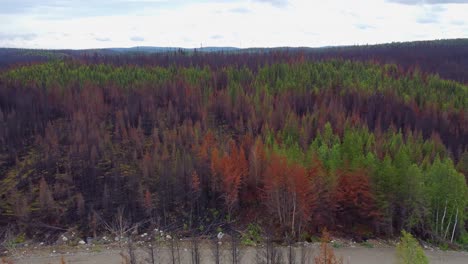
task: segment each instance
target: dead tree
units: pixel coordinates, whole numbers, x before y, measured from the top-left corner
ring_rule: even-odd
[[[191,256],[192,264],[198,264],[202,263],[200,261],[199,242],[198,238],[194,236],[191,240]]]
[[[257,264],[282,264],[284,263],[282,254],[281,249],[278,248],[272,241],[268,236],[265,242],[264,248],[260,249],[258,247],[256,259]]]
[[[309,260],[309,255],[307,249],[305,245],[305,243],[300,243],[300,257],[299,262],[300,264],[304,264],[309,263],[308,258]]]
[[[212,251],[213,259],[215,264],[220,264],[221,262],[221,252],[220,247],[221,241],[219,241],[216,237],[212,240],[211,245],[212,243]]]
[[[169,235],[165,238],[169,239],[171,256],[172,262],[172,264],[180,264],[180,254],[178,240],[173,237]]]
[[[231,236],[230,247],[232,264],[236,264],[241,263],[241,257],[239,247],[239,240],[236,234],[233,232]]]

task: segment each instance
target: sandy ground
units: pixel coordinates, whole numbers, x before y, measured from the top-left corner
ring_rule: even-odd
[[[111,264],[116,263],[124,263],[124,259],[121,255],[122,251],[116,248],[110,248],[94,246],[95,247],[65,248],[43,248],[26,253],[25,251],[21,252],[15,257],[7,258],[17,264],[32,264],[61,263],[62,258],[67,263],[107,263]],[[334,249],[337,256],[343,257],[344,263],[355,264],[369,264],[373,263],[382,264],[395,264],[395,248],[391,247],[387,247],[369,248],[361,246],[353,246]],[[430,263],[436,264],[441,263],[468,264],[468,252],[456,251],[426,250],[426,253],[430,259]],[[256,261],[264,254],[262,250],[251,247],[241,249],[241,258],[240,263],[250,264],[261,263]],[[300,263],[300,256],[305,254],[306,263],[313,263],[313,258],[319,251],[318,244],[308,244],[303,252],[300,248],[295,248],[296,263]],[[166,247],[155,250],[156,258],[155,263],[173,263],[171,251]],[[179,246],[179,254],[175,256],[176,264],[192,263],[190,247]],[[201,245],[200,250],[201,259],[200,263],[214,263],[213,250],[205,245]],[[135,251],[137,258],[137,263],[150,263],[150,256],[146,249],[139,248]],[[232,263],[231,258],[231,251],[225,248],[221,250],[221,263]],[[286,249],[284,246],[281,250],[284,258],[286,257]],[[285,259],[283,263],[288,263]]]

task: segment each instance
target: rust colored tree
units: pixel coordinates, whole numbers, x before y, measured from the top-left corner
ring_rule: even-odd
[[[239,191],[243,180],[248,174],[248,163],[243,149],[236,146],[235,141],[230,141],[230,153],[225,153],[220,159],[217,155],[217,150],[215,149],[212,153],[212,162],[211,166],[215,184],[220,185],[223,198],[229,215],[231,215],[234,209],[238,205],[239,199]],[[220,189],[216,187],[216,185],[215,189]]]
[[[338,258],[335,256],[333,248],[328,244],[330,241],[330,236],[326,228],[322,232],[321,242],[320,247],[320,251],[319,255],[314,257],[314,260],[315,264],[341,264],[344,262],[343,261],[342,257]]]
[[[375,200],[371,191],[369,179],[365,170],[360,169],[356,170],[348,170],[350,169],[339,172],[339,177],[337,187],[335,191],[335,210],[336,220],[339,226],[343,231],[357,234],[363,231],[368,231],[373,229],[374,220],[378,217],[378,212],[375,205]]]
[[[315,205],[316,199],[312,191],[312,185],[305,168],[301,165],[287,160],[286,157],[273,153],[267,166],[264,178],[264,201],[271,214],[275,215],[278,222],[283,232],[295,236],[299,235],[303,227],[310,219],[312,210]]]

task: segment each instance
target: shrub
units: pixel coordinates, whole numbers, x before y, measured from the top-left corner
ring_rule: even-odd
[[[322,233],[321,243],[320,248],[320,254],[314,258],[315,262],[315,264],[340,264],[344,263],[342,258],[338,258],[334,255],[334,251],[332,247],[329,246],[330,239],[328,231],[325,228]]]
[[[416,239],[409,233],[402,231],[402,236],[399,243],[396,248],[397,254],[397,264],[425,264],[429,263],[428,259],[423,250]]]
[[[241,244],[247,246],[255,246],[261,243],[262,241],[262,231],[260,225],[250,223],[247,227],[246,233],[242,234],[241,240]]]

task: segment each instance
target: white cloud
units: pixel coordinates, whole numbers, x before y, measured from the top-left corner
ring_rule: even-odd
[[[463,4],[468,3],[468,0],[387,0],[388,2],[392,2],[402,4],[412,5],[431,4]]]
[[[468,25],[468,5],[461,4],[415,5],[400,4],[383,0],[327,1],[311,0],[270,1],[252,0],[206,0],[202,1],[128,0],[112,0],[118,8],[114,10],[101,1],[98,10],[92,14],[80,15],[91,8],[91,0],[74,1],[70,0],[55,1],[55,6],[32,4],[40,1],[18,0],[23,3],[22,8],[11,6],[13,0],[0,0],[0,7],[4,1],[9,1],[10,13],[0,12],[0,41],[0,46],[38,48],[88,48],[146,46],[175,46],[186,47],[215,46],[262,47],[289,46],[319,46],[361,44],[416,40],[423,38],[435,39],[468,37],[467,28],[459,25]],[[26,37],[1,37],[1,36],[34,36],[34,39]],[[132,8],[121,8],[131,4]],[[68,15],[77,9],[74,15]],[[79,3],[86,6],[79,7]],[[45,3],[53,1],[41,1]]]

